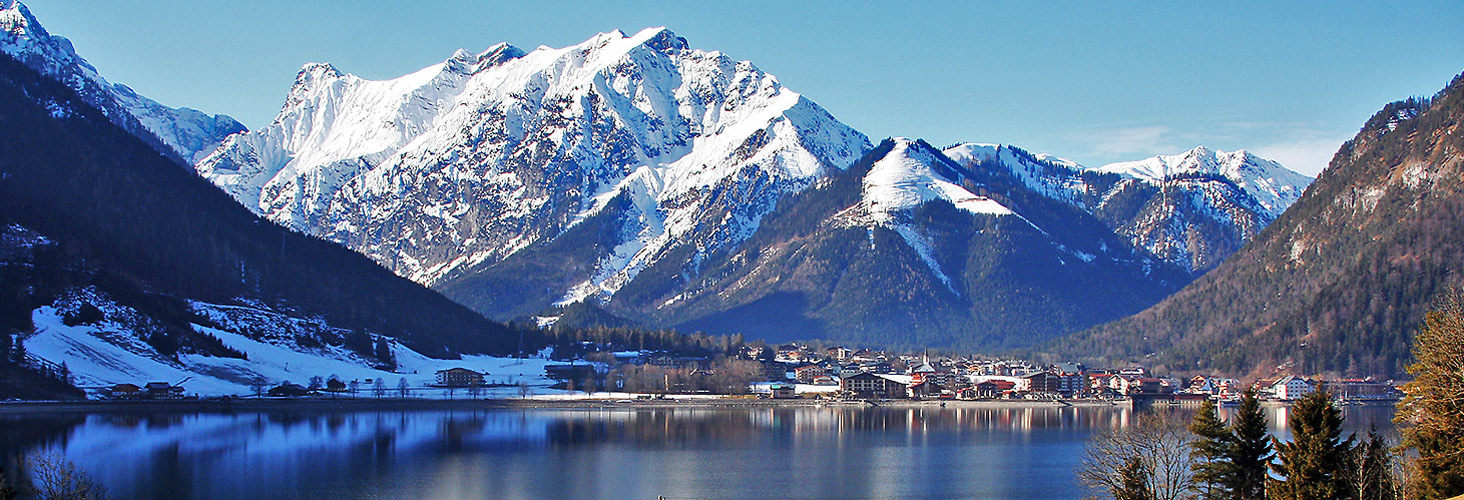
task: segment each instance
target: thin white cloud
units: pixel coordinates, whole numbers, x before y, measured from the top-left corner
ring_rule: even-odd
[[[1314,177],[1320,173],[1328,164],[1345,139],[1325,138],[1313,138],[1289,141],[1285,141],[1248,149],[1254,154],[1277,161],[1289,169]]]
[[[1179,130],[1163,125],[1128,127],[1089,131],[1071,135],[1071,140],[1085,151],[1085,158],[1102,162],[1125,161],[1164,154],[1175,154],[1200,145],[1227,150],[1245,149],[1257,155],[1277,161],[1287,168],[1314,177],[1325,168],[1335,152],[1347,138],[1344,134],[1320,132],[1315,123],[1279,122],[1228,122],[1209,127],[1202,132]]]
[[[1100,158],[1125,157],[1136,155],[1146,156],[1173,151],[1177,149],[1172,128],[1166,126],[1145,126],[1095,131],[1079,134],[1074,137],[1075,141],[1086,146],[1088,156]]]

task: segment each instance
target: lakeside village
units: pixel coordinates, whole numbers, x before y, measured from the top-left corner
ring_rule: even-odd
[[[440,370],[426,387],[410,387],[404,378],[392,386],[384,378],[348,381],[314,375],[306,386],[291,381],[272,387],[254,386],[254,396],[277,398],[340,397],[458,398],[460,389],[468,399],[554,394],[561,397],[657,399],[680,396],[751,396],[774,399],[812,398],[863,401],[898,400],[988,400],[1127,401],[1139,404],[1197,405],[1208,399],[1222,405],[1235,404],[1247,388],[1254,388],[1263,398],[1285,403],[1325,389],[1343,404],[1397,401],[1403,393],[1393,382],[1368,379],[1321,380],[1292,375],[1245,384],[1234,378],[1198,376],[1187,379],[1169,377],[1135,366],[1119,369],[1095,369],[1078,363],[1034,364],[1026,361],[973,357],[930,357],[842,347],[817,348],[801,344],[742,346],[729,356],[675,355],[658,351],[621,351],[584,341],[572,353],[545,365],[541,386],[535,387],[523,381],[515,383],[491,382],[490,374],[459,367]],[[182,386],[159,381],[139,385],[121,383],[98,392],[105,399],[132,400],[173,400],[189,398]]]

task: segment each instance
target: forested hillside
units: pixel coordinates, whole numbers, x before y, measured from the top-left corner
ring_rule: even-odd
[[[308,317],[318,317],[336,327],[393,336],[422,353],[450,356],[462,352],[506,353],[518,349],[519,335],[406,279],[395,276],[364,257],[330,243],[288,231],[249,212],[213,186],[118,127],[65,86],[42,76],[8,56],[0,56],[0,177],[0,223],[35,245],[16,244],[0,276],[3,310],[0,326],[7,332],[28,330],[31,309],[51,302],[67,288],[93,286],[133,308],[169,324],[155,346],[206,344],[207,340],[193,335],[186,322],[194,321],[184,299],[221,303],[245,301]]]
[[[1464,263],[1464,109],[1464,78],[1462,74],[1431,99],[1414,98],[1389,104],[1368,121],[1356,137],[1342,146],[1328,167],[1295,204],[1248,245],[1210,273],[1158,305],[1136,315],[1088,331],[1053,345],[1051,350],[1068,356],[1093,354],[1109,362],[1140,361],[1179,370],[1212,370],[1266,374],[1278,367],[1300,373],[1330,372],[1351,376],[1400,374],[1412,335],[1435,296],[1448,287],[1460,285]]]

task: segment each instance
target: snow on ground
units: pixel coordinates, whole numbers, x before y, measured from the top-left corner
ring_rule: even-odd
[[[183,385],[189,395],[207,396],[252,394],[251,382],[263,379],[269,388],[287,382],[306,385],[315,375],[327,380],[332,374],[347,382],[360,381],[361,395],[373,395],[372,385],[365,380],[384,379],[388,394],[397,395],[398,384],[405,378],[412,397],[434,398],[467,397],[467,390],[428,389],[425,385],[434,382],[436,371],[459,366],[484,373],[489,384],[529,384],[533,393],[560,392],[544,389],[553,382],[544,377],[544,367],[550,361],[543,358],[520,359],[469,355],[458,361],[430,358],[399,344],[392,343],[399,367],[393,372],[375,369],[344,348],[328,347],[302,352],[289,347],[259,341],[228,331],[194,325],[197,330],[216,336],[224,345],[246,354],[248,360],[185,354],[178,354],[176,361],[162,355],[125,327],[111,322],[89,325],[68,326],[63,323],[61,313],[47,305],[32,313],[37,332],[24,339],[28,354],[59,365],[64,363],[73,375],[76,385],[86,388],[100,388],[122,383],[142,385],[152,381]],[[482,395],[494,397],[519,397],[518,386],[486,389]]]
[[[863,198],[871,217],[878,223],[887,223],[893,220],[892,212],[908,210],[926,202],[939,199],[952,203],[956,208],[978,215],[1010,215],[1014,212],[997,201],[974,194],[937,173],[931,165],[938,160],[930,152],[920,148],[912,148],[913,141],[903,138],[896,138],[895,148],[883,158],[875,163],[865,178]]]

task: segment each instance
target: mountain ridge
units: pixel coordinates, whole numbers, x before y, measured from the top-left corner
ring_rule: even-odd
[[[175,320],[189,318],[183,299],[222,304],[245,299],[286,311],[325,318],[340,327],[391,336],[428,354],[451,355],[462,352],[510,352],[507,327],[491,322],[336,245],[291,232],[257,218],[206,181],[158,155],[155,147],[115,124],[72,89],[6,55],[0,56],[5,112],[0,118],[7,131],[0,143],[0,219],[51,240],[58,250],[45,253],[47,261],[19,262],[18,271],[42,266],[55,272],[36,284],[24,284],[24,271],[5,284],[18,286],[13,305],[24,315],[64,292],[60,287],[101,287],[114,296],[125,296]],[[183,324],[172,323],[163,336],[202,339]]]
[[[112,122],[148,142],[165,154],[186,165],[190,165],[214,149],[228,136],[246,130],[243,125],[227,115],[211,115],[188,108],[172,108],[140,95],[125,85],[108,82],[93,66],[76,53],[70,41],[64,37],[49,33],[19,0],[0,0],[0,51],[10,55],[33,69],[73,89],[88,103],[100,109]]]
[[[872,147],[864,136],[746,61],[734,61],[718,52],[698,50],[666,28],[649,28],[630,35],[617,31],[598,34],[577,45],[524,52],[503,43],[477,54],[459,50],[445,61],[397,79],[366,81],[322,62],[305,65],[272,126],[232,137],[196,168],[254,212],[306,233],[341,243],[496,319],[554,315],[552,308],[585,301],[646,326],[700,328],[702,313],[677,301],[720,285],[707,283],[719,259],[739,254],[781,204],[847,170]],[[920,144],[934,156],[913,162],[933,171],[887,170],[896,177],[875,183],[892,210],[863,210],[860,216],[883,218],[938,199],[959,210],[941,216],[1007,210],[1040,232],[1069,230],[1061,224],[1080,223],[1088,241],[1061,238],[1063,259],[1094,259],[1111,251],[1131,254],[1126,261],[1148,261],[1132,248],[1158,256],[1166,270],[1138,295],[1156,301],[1155,290],[1168,290],[1209,269],[1272,219],[1254,186],[1201,147],[1212,161],[1195,164],[1198,174],[1155,179],[1085,167],[1050,155],[1035,155],[1011,146],[962,144],[942,151]],[[947,269],[962,267],[934,252],[917,230],[885,225],[913,254],[910,272],[925,273],[954,295],[966,294]],[[1048,219],[1046,226],[1006,207],[992,196],[1018,197]],[[1064,312],[1064,316],[1108,320],[1113,309],[1094,304],[1103,314]],[[1280,166],[1240,152],[1241,165]],[[1297,192],[1306,179],[1294,173],[1288,186]],[[1070,208],[1058,208],[1034,197],[1033,191]],[[779,315],[810,312],[780,305]],[[827,242],[820,251],[844,252]],[[963,182],[989,191],[968,192]]]
[[[1464,179],[1460,123],[1464,121],[1464,78],[1461,74],[1431,99],[1410,99],[1385,105],[1339,151],[1302,197],[1240,252],[1188,287],[1140,314],[1082,333],[1080,344],[1102,346],[1098,353],[1106,359],[1134,359],[1146,356],[1172,367],[1217,369],[1266,376],[1279,367],[1293,372],[1388,377],[1401,374],[1412,331],[1438,292],[1462,284],[1457,270],[1464,266],[1464,251],[1451,235],[1464,234],[1459,215],[1464,213]]]

